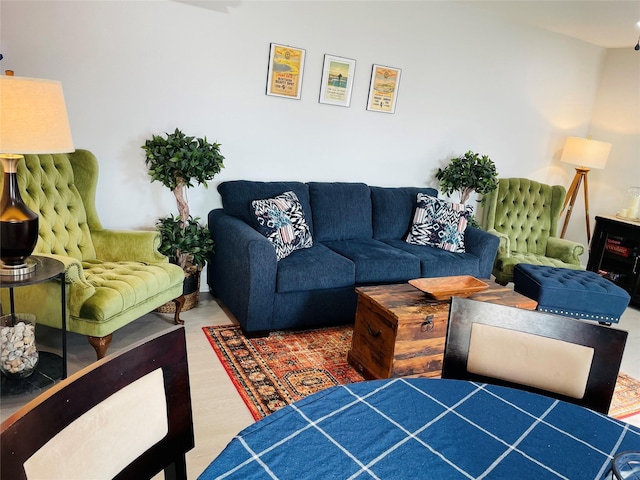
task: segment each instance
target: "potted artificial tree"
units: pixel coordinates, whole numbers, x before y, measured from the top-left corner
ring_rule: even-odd
[[[461,203],[465,204],[473,191],[483,195],[493,192],[498,187],[498,176],[494,162],[486,155],[481,156],[471,151],[467,151],[464,155],[451,159],[450,163],[443,169],[438,168],[435,178],[440,182],[440,188],[443,194],[450,195],[455,192],[459,193]],[[473,215],[470,220],[473,225],[478,225]]]
[[[200,274],[208,256],[213,250],[214,245],[206,226],[200,225],[198,217],[194,218],[190,215],[186,192],[187,188],[203,184],[207,188],[207,182],[220,172],[224,158],[220,153],[218,143],[209,143],[205,137],[201,138],[186,135],[176,128],[173,133],[166,133],[165,136],[153,135],[142,147],[146,155],[145,163],[152,182],[158,181],[171,190],[177,201],[178,215],[169,215],[158,220],[156,226],[161,236],[160,252],[168,256],[171,262],[181,266],[185,272],[185,282],[184,293],[187,298],[183,310],[196,306],[199,299],[199,286]],[[159,309],[168,313],[176,308],[172,301]]]

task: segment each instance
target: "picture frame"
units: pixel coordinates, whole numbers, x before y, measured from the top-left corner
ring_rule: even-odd
[[[301,99],[301,93],[304,68],[304,64],[306,51],[303,49],[275,43],[270,43],[270,49],[268,71],[266,90],[266,95],[297,99]]]
[[[402,69],[375,64],[373,64],[368,98],[367,103],[367,110],[393,114],[395,111],[401,74]]]
[[[356,60],[343,57],[325,54],[324,59],[319,99],[319,103],[346,107],[350,106],[356,64]]]

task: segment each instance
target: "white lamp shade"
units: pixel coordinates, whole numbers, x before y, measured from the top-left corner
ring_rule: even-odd
[[[0,154],[21,154],[64,153],[74,151],[72,138],[61,84],[57,81],[0,75]]]
[[[560,161],[567,163],[582,166],[588,168],[592,168],[601,169],[605,167],[609,154],[611,148],[611,144],[605,142],[577,137],[567,137]]]

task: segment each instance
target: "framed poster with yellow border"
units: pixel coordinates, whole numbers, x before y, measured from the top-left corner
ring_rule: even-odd
[[[324,59],[323,69],[319,101],[321,103],[349,107],[355,71],[356,60],[325,54]]]
[[[373,64],[367,106],[367,110],[393,114],[395,111],[401,74],[401,69]]]
[[[270,43],[270,50],[266,94],[269,95],[295,99],[300,99],[305,57],[305,50],[298,48],[272,43]]]

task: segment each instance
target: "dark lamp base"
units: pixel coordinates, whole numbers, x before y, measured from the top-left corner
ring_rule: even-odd
[[[7,277],[11,277],[11,280],[18,280],[29,276],[35,271],[36,267],[36,263],[32,258],[27,258],[23,264],[19,265],[8,265],[1,261],[0,262],[0,276]]]

